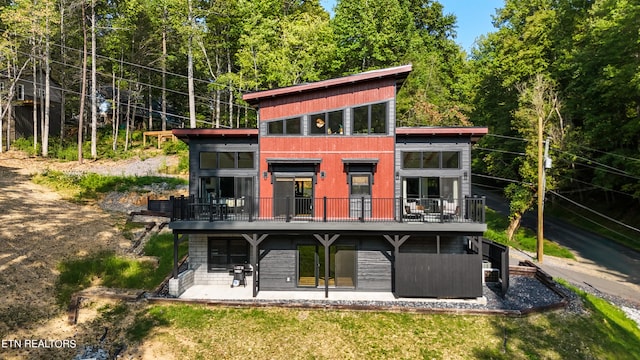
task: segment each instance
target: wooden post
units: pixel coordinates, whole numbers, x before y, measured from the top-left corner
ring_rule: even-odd
[[[314,234],[314,236],[325,248],[325,257],[324,261],[325,267],[325,298],[328,298],[328,282],[330,274],[329,271],[329,262],[330,246],[339,238],[340,234],[335,234],[329,238],[329,234],[324,234],[324,236],[318,234]]]
[[[176,279],[178,278],[178,257],[179,239],[178,234],[174,232],[173,261],[174,259],[173,270],[173,278]]]
[[[251,244],[253,257],[252,262],[253,272],[252,279],[252,284],[253,298],[257,297],[258,291],[258,280],[259,268],[258,270],[259,262],[259,253],[258,249],[259,245],[269,234],[263,234],[259,236],[255,233],[251,235],[247,234],[242,234],[242,236]]]

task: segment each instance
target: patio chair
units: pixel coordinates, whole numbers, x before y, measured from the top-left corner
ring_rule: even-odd
[[[424,214],[420,212],[419,213],[416,207],[415,208],[415,203],[410,203],[412,204],[406,205],[404,207],[405,211],[402,218],[406,219],[417,220],[422,221],[423,219]]]

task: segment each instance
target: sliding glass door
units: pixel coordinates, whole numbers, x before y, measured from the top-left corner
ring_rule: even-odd
[[[330,246],[329,251],[329,278],[325,279],[325,262],[324,247],[316,245],[297,245],[298,259],[298,272],[297,283],[298,287],[309,287],[313,288],[325,286],[325,281],[332,287],[355,287],[356,281],[356,253],[354,245],[338,245]]]

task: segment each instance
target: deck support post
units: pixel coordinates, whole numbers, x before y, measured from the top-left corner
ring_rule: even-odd
[[[252,284],[253,298],[257,297],[258,291],[258,278],[259,272],[258,268],[259,258],[259,245],[269,234],[265,234],[259,235],[254,233],[250,235],[248,234],[242,234],[243,237],[248,241],[251,246],[252,256],[251,260],[253,269],[252,280]]]
[[[179,240],[178,233],[174,232],[173,253],[173,270],[172,274],[174,279],[178,279],[178,254]]]
[[[390,235],[384,235],[384,237],[394,248],[394,254],[392,266],[392,292],[395,292],[396,264],[398,258],[399,252],[399,247],[405,242],[409,239],[410,235],[393,235],[393,239]]]
[[[331,238],[329,234],[320,235],[322,234],[314,234],[314,237],[324,246],[325,250],[324,269],[325,267],[325,278],[324,282],[325,286],[325,298],[328,298],[328,282],[330,274],[329,264],[330,252],[330,247],[340,236],[340,234],[335,234],[331,236]]]

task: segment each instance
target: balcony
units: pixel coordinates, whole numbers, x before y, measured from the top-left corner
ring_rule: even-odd
[[[275,198],[253,198],[249,197],[216,199],[203,199],[191,196],[187,197],[172,197],[169,201],[172,222],[225,222],[318,223],[403,223],[412,224],[429,223],[458,224],[462,223],[473,224],[485,224],[485,197],[466,197],[462,199],[426,198],[422,199],[386,198],[326,198],[301,198],[297,197]]]

